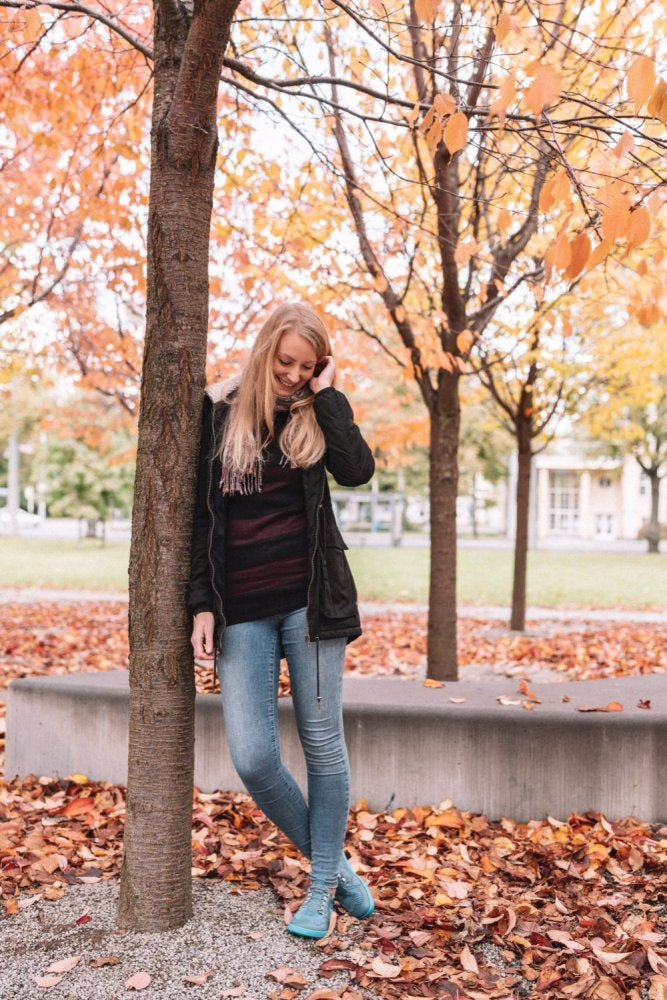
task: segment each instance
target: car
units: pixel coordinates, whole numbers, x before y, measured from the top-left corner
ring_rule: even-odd
[[[34,527],[42,524],[44,519],[38,515],[30,513],[19,507],[16,513],[17,525],[20,527]],[[5,528],[11,526],[11,517],[8,508],[5,506],[0,508],[0,527]]]

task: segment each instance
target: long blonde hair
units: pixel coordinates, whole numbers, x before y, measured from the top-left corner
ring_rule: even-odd
[[[261,487],[261,461],[266,431],[273,437],[276,396],[273,375],[274,358],[282,335],[289,331],[299,334],[312,346],[318,359],[331,353],[330,339],[324,323],[311,307],[303,302],[279,305],[264,322],[255,340],[248,358],[240,374],[230,378],[222,386],[222,396],[231,406],[219,452],[223,471],[223,482],[229,491],[247,492]],[[308,467],[314,465],[325,452],[325,441],[313,410],[314,394],[307,387],[305,395],[291,404],[288,422],[280,435],[279,446],[293,467]]]

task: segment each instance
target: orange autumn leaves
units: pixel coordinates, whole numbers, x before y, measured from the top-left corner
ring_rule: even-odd
[[[338,912],[332,933],[317,946],[321,953],[320,977],[346,973],[346,985],[314,994],[324,1000],[360,1000],[362,989],[386,1000],[445,997],[490,1000],[541,992],[549,996],[639,999],[664,974],[665,956],[660,885],[663,880],[667,831],[632,819],[612,820],[595,813],[519,823],[506,817],[496,821],[455,807],[451,802],[372,812],[362,799],[351,810],[346,844],[353,863],[371,885],[377,911],[363,923]],[[38,898],[54,901],[81,883],[116,877],[120,869],[125,808],[123,787],[100,782],[29,778],[0,784],[0,849],[4,858],[0,898],[8,917]],[[224,881],[233,893],[271,886],[286,912],[296,909],[307,884],[308,864],[247,797],[219,790],[206,794],[194,788],[191,849],[193,877]],[[267,973],[278,1000],[315,1000],[301,971],[282,966]],[[67,814],[68,803],[82,797],[92,803],[86,812]],[[74,964],[74,955],[58,968],[58,975]],[[206,972],[188,979],[193,986],[205,980]],[[249,940],[261,940],[261,932],[251,932]],[[106,956],[94,960],[99,966],[112,959]]]
[[[420,124],[419,129],[424,134],[429,147],[433,152],[441,140],[444,142],[449,152],[453,155],[463,149],[466,144],[468,136],[468,116],[462,111],[457,109],[456,99],[450,94],[440,93],[435,96],[433,104]],[[419,114],[419,105],[415,105],[407,119],[412,123],[416,120]]]
[[[503,120],[511,104],[520,96],[520,107],[539,118],[544,109],[558,102],[563,89],[563,78],[558,68],[543,61],[542,56],[525,64],[522,73],[524,79],[523,90],[518,86],[515,74],[511,72],[495,85],[495,97],[489,102],[488,111],[489,121],[496,117]],[[465,147],[468,137],[468,118],[451,93],[439,92],[435,97],[432,105],[419,126],[432,152],[442,139],[452,156]],[[653,59],[641,54],[631,63],[627,75],[627,93],[637,115],[645,105],[649,117],[667,123],[667,82],[656,77]],[[620,152],[627,152],[632,143],[632,133],[626,132]],[[407,118],[412,125],[419,116],[420,106],[416,104]],[[499,24],[505,19],[508,25],[516,20],[504,12],[500,17]],[[505,38],[507,31],[497,30],[496,37],[499,42]]]
[[[496,998],[530,993],[639,1000],[662,979],[667,959],[661,927],[663,904],[659,887],[665,871],[667,830],[631,818],[611,821],[600,814],[547,817],[520,823],[506,817],[496,821],[446,802],[374,812],[361,800],[351,809],[347,845],[354,864],[369,882],[376,900],[376,914],[361,923],[339,912],[331,935],[317,944],[322,956],[321,976],[346,972],[347,986],[312,994],[300,970],[274,969],[269,975],[277,1000],[360,1000],[364,989],[384,1000],[439,997]],[[0,784],[0,902],[9,917],[37,897],[54,901],[79,884],[116,877],[120,871],[125,810],[124,788],[76,774],[57,780],[34,776]],[[667,629],[660,625],[535,622],[532,635],[514,636],[499,621],[461,619],[461,657],[468,665],[485,659],[525,673],[536,663],[552,667],[556,676],[592,677],[666,669]],[[193,877],[224,881],[237,892],[271,886],[287,913],[297,908],[306,886],[308,865],[246,795],[194,789],[191,840]],[[3,639],[1,667],[6,680],[23,674],[124,667],[127,651],[126,602],[10,604],[0,606]],[[347,668],[359,672],[411,676],[424,664],[426,630],[424,613],[364,615],[365,634],[348,648]],[[210,690],[211,670],[203,667],[196,676],[198,690]],[[519,690],[526,699],[535,697],[528,683],[521,680]],[[207,973],[189,979],[194,987]]]
[[[637,172],[643,151],[642,144],[652,126],[667,122],[667,83],[656,75],[654,60],[647,54],[636,55],[618,48],[612,69],[621,85],[625,76],[626,98],[622,93],[602,99],[608,113],[618,117],[606,123],[607,135],[593,137],[585,124],[560,145],[564,120],[578,120],[581,105],[565,55],[561,64],[555,47],[535,55],[534,26],[517,6],[511,14],[502,10],[495,26],[496,47],[522,39],[526,60],[516,68],[497,51],[498,65],[506,70],[490,84],[486,108],[482,97],[478,106],[466,104],[466,91],[457,85],[437,95],[417,126],[424,104],[414,105],[407,122],[422,134],[432,155],[442,142],[451,157],[461,152],[469,142],[471,130],[482,144],[490,138],[496,118],[498,139],[503,137],[507,113],[514,106],[515,129],[523,113],[534,117],[538,127],[555,123],[544,116],[550,108],[560,124],[552,136],[553,156],[544,182],[536,188],[542,218],[536,230],[549,238],[542,245],[545,279],[574,282],[586,268],[593,268],[618,249],[624,256],[647,243],[665,198],[648,173],[643,183]],[[437,3],[423,2],[416,10],[423,23],[442,20],[446,17]],[[645,326],[659,319],[660,311],[654,300],[636,313]],[[479,239],[467,254],[458,245],[454,256],[459,267],[466,266],[472,252],[484,255]],[[497,217],[497,228],[500,238],[506,230]]]
[[[462,615],[458,627],[459,660],[466,680],[466,667],[478,664],[503,668],[507,676],[529,675],[539,668],[553,671],[554,679],[583,680],[667,672],[667,626],[634,622],[590,622],[573,614],[572,621],[529,621],[530,634],[518,635],[509,631],[503,621]],[[127,602],[119,601],[7,603],[0,605],[1,642],[0,647],[0,692],[15,677],[127,668],[128,649],[127,636]],[[404,612],[364,613],[362,636],[346,648],[345,669],[351,673],[382,676],[416,677],[425,664],[427,633],[426,613],[412,611],[408,605]],[[210,691],[211,667],[197,667],[197,689]]]
[[[598,226],[602,240],[592,252],[590,238],[585,231],[572,236],[567,233],[567,219],[555,239],[548,246],[545,255],[545,267],[548,278],[554,271],[562,271],[565,278],[572,280],[580,274],[586,265],[593,266],[605,258],[617,243],[624,243],[629,251],[644,243],[649,238],[651,227],[651,210],[658,211],[661,205],[661,197],[655,192],[646,199],[646,204],[633,204],[631,197],[620,180],[609,178],[598,190],[596,198],[598,210]],[[569,200],[573,192],[571,177],[564,167],[560,167],[544,185],[540,193],[539,206],[541,211],[547,213]],[[616,148],[622,156],[628,145],[623,139],[630,133],[625,133]]]
[[[646,104],[649,116],[667,123],[667,83],[660,78],[656,78],[654,61],[648,55],[642,54],[636,58],[629,68],[627,78],[627,90],[629,99],[633,102],[637,113]]]

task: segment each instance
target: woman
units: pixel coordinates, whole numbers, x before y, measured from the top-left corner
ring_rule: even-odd
[[[232,759],[245,787],[265,814],[311,859],[310,885],[304,901],[287,928],[293,933],[315,939],[327,935],[335,899],[349,913],[361,919],[373,913],[374,901],[366,883],[354,873],[342,849],[349,810],[349,766],[343,731],[342,708],[343,657],[346,644],[361,634],[356,591],[332,508],[325,469],[344,487],[367,483],[374,471],[374,459],[355,422],[347,398],[334,387],[335,367],[326,328],[314,311],[303,303],[275,308],[262,327],[240,376],[208,389],[205,394],[188,604],[194,618],[192,641],[195,658],[212,660],[219,673],[225,723]],[[307,764],[309,804],[280,758],[277,718],[278,663],[284,654],[288,663],[297,728]]]

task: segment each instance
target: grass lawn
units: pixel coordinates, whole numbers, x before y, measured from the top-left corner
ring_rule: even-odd
[[[528,604],[540,607],[568,606],[649,608],[667,606],[667,555],[573,552],[529,552],[527,598]],[[428,549],[384,549],[354,548],[347,552],[361,596],[367,599],[427,600],[429,556]],[[462,604],[509,604],[511,598],[513,555],[511,550],[461,548],[458,559],[458,597]]]
[[[528,603],[535,606],[627,607],[632,608],[664,607],[667,603],[667,555],[535,552],[529,554],[528,579]],[[72,542],[1,537],[0,542],[0,587],[36,587],[126,591],[129,544],[113,542],[101,547],[97,541]],[[426,601],[429,554],[427,549],[369,548],[350,548],[348,554],[361,599]],[[459,551],[458,588],[460,602],[467,604],[508,604],[511,594],[512,552],[508,550],[463,548]]]
[[[108,543],[104,546],[92,539],[79,542],[48,539],[20,539],[5,537],[0,537],[0,587],[24,587],[28,586],[52,588],[126,591],[128,582],[129,543],[120,542]]]

